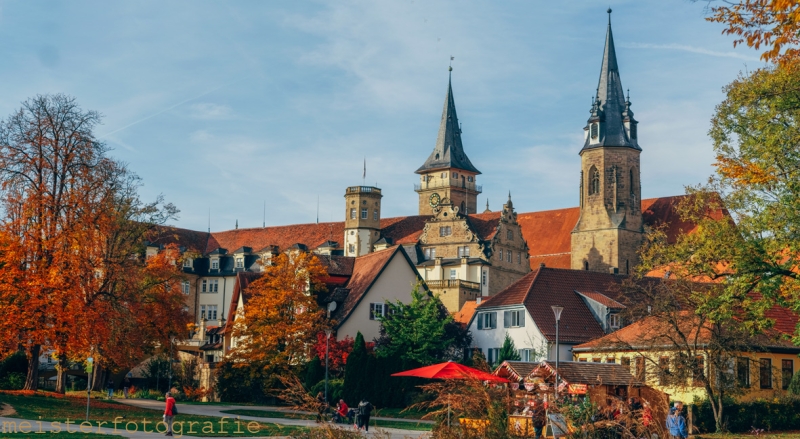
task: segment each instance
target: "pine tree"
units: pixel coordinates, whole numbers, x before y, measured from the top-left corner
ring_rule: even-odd
[[[363,395],[365,384],[365,375],[367,371],[368,354],[363,336],[359,331],[355,339],[353,349],[346,361],[345,370],[344,388],[343,395],[346,402],[352,405],[357,403]]]
[[[499,364],[505,361],[520,361],[520,357],[518,352],[513,341],[510,337],[506,331],[504,342],[499,352],[497,363]]]

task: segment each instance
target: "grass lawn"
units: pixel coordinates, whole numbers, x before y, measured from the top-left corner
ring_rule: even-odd
[[[305,413],[294,413],[277,411],[242,409],[221,411],[223,413],[244,416],[268,418],[291,419],[295,419],[314,420],[317,415]],[[426,431],[431,430],[432,426],[431,424],[397,420],[377,420],[373,417],[370,421],[370,426],[385,428],[391,428],[411,430]]]
[[[83,433],[67,433],[63,431],[59,433],[46,432],[42,433],[7,433],[2,435],[2,438],[6,439],[21,438],[31,438],[35,434],[35,438],[51,438],[55,439],[59,438],[68,439],[124,439],[124,436],[115,435],[95,434],[91,433],[87,434]]]
[[[396,418],[403,419],[421,419],[428,412],[411,409],[387,408],[379,408],[374,412],[373,416],[384,417]]]
[[[0,393],[0,401],[10,405],[18,412],[14,417],[28,419],[38,419],[49,422],[60,422],[60,427],[64,429],[66,420],[78,425],[85,419],[86,403],[85,398],[55,397],[51,394],[39,393],[32,396],[25,396]],[[220,418],[195,415],[177,414],[175,431],[182,430],[183,435],[194,436],[234,437],[241,436],[285,436],[293,434],[305,428],[264,423],[252,423],[243,421],[238,425],[231,419],[224,426],[220,426]],[[111,401],[91,400],[90,421],[94,426],[100,423],[107,428],[114,428],[114,420],[119,417],[117,427],[121,432],[127,427],[132,431],[136,430],[152,432],[159,429],[165,431],[163,422],[158,429],[157,424],[162,421],[162,411],[152,410],[124,405]],[[77,429],[74,424],[71,429]]]
[[[717,433],[707,434],[699,434],[694,436],[695,439],[751,439],[755,438],[760,439],[800,439],[800,432],[796,431],[779,431],[775,432],[764,432],[758,436],[748,433],[726,434]]]

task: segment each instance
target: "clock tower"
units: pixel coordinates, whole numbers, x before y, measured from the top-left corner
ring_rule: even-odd
[[[477,213],[477,196],[481,191],[481,187],[476,182],[476,176],[481,173],[472,164],[464,152],[461,136],[461,131],[456,112],[450,77],[436,144],[433,151],[426,161],[415,173],[420,175],[420,181],[415,186],[415,190],[419,195],[419,215],[433,215],[440,204],[449,204],[457,208],[459,213],[468,214]]]

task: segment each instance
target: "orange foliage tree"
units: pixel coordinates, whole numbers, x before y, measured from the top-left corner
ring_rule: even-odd
[[[91,353],[103,367],[130,367],[145,352],[169,341],[168,334],[181,334],[188,318],[182,310],[182,296],[175,280],[181,274],[175,261],[179,255],[175,249],[146,262],[142,260],[145,234],[157,224],[162,224],[178,212],[173,206],[162,202],[144,203],[138,197],[139,179],[122,165],[107,156],[107,148],[95,138],[92,131],[100,119],[96,112],[82,110],[72,97],[61,95],[43,95],[25,101],[21,109],[0,124],[0,260],[4,273],[0,278],[0,311],[14,317],[3,322],[4,350],[25,348],[30,362],[25,388],[34,391],[38,386],[38,360],[43,352],[52,353],[58,360],[58,390],[63,392],[68,362],[84,360]]]
[[[236,340],[229,359],[236,368],[257,365],[262,369],[257,374],[266,379],[265,383],[268,387],[271,380],[290,374],[292,367],[302,364],[309,358],[318,333],[324,329],[326,324],[323,311],[318,305],[317,294],[326,290],[323,280],[327,275],[326,270],[314,254],[302,252],[291,252],[274,256],[270,265],[266,266],[264,275],[248,286],[249,299],[242,318],[235,319],[232,337]]]

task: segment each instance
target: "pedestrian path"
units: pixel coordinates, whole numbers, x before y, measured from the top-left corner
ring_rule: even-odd
[[[222,405],[215,405],[207,404],[199,405],[178,403],[178,412],[182,414],[188,414],[218,417],[225,417],[233,419],[249,420],[282,425],[302,426],[314,428],[319,425],[313,420],[282,418],[270,418],[226,414],[221,411],[238,410],[256,410],[279,411],[289,413],[307,413],[288,409],[282,407],[260,406]],[[429,432],[389,428],[382,428],[381,431],[386,432],[391,439],[413,439],[427,437]],[[117,402],[146,409],[163,410],[164,402],[144,399],[118,399]],[[371,419],[384,420],[399,420],[395,418],[375,417]],[[367,437],[377,435],[377,430],[363,434]],[[423,423],[433,423],[430,421],[417,421]]]

